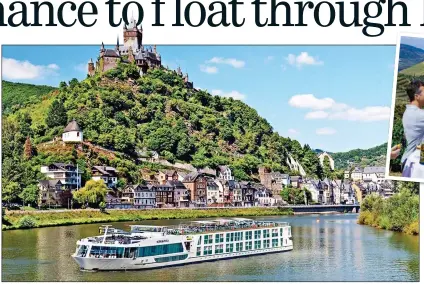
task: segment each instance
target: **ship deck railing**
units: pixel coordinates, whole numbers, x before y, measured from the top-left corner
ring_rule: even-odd
[[[205,222],[199,224],[181,225],[172,227],[168,227],[167,234],[172,235],[184,235],[199,234],[211,232],[217,232],[234,231],[254,229],[272,228],[276,227],[285,226],[289,226],[288,222],[279,222],[281,223],[273,222],[241,222],[226,224],[217,224],[213,222],[203,221],[197,221],[200,222]]]

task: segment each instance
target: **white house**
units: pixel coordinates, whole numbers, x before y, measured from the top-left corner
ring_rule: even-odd
[[[226,180],[234,180],[234,176],[233,178],[231,170],[228,166],[218,166],[217,172],[217,176],[219,179]]]
[[[76,189],[81,187],[81,175],[82,171],[78,170],[77,167],[71,164],[59,163],[53,163],[46,166],[41,166],[41,173],[45,174],[48,178],[52,179],[59,180],[64,189]]]
[[[65,142],[82,142],[83,140],[83,132],[80,128],[74,118],[66,127],[62,135],[62,140]]]
[[[97,181],[98,180],[103,180],[107,187],[110,188],[115,188],[117,185],[118,179],[117,175],[117,171],[115,168],[107,166],[93,166],[91,172],[92,170],[92,179]]]
[[[208,179],[207,182],[207,205],[210,205],[215,203],[219,203],[220,198],[219,197],[219,185],[212,179]],[[222,201],[222,196],[221,199]]]
[[[311,195],[311,198],[313,202],[318,202],[319,192],[319,186],[320,181],[318,180],[311,180],[304,184],[304,186],[310,191]]]
[[[379,183],[383,181],[385,177],[385,167],[365,167],[363,172],[362,179],[367,182],[371,181]]]
[[[138,209],[146,209],[155,208],[156,206],[156,192],[152,188],[145,185],[139,184],[141,185],[132,186],[132,189],[134,193],[134,207]]]
[[[324,164],[324,161],[325,157],[328,157],[330,164],[331,171],[332,170],[334,170],[334,161],[332,157],[326,152],[322,152],[322,153],[318,155],[318,157],[320,161],[321,166],[325,165]]]
[[[356,168],[352,171],[351,175],[351,179],[355,181],[361,181],[363,177],[363,170],[361,168],[357,167],[354,167]]]

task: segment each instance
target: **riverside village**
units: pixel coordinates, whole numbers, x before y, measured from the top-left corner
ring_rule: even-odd
[[[281,193],[286,189],[303,189],[304,198],[297,205],[339,205],[343,204],[350,205],[359,204],[366,195],[376,193],[385,198],[390,197],[393,193],[393,185],[391,181],[384,179],[385,167],[355,167],[344,172],[344,179],[333,179],[326,178],[322,180],[310,178],[305,174],[301,166],[297,164],[299,175],[294,176],[287,173],[275,172],[263,167],[259,168],[260,182],[235,180],[230,167],[226,165],[219,166],[215,169],[206,168],[197,169],[188,164],[179,164],[173,165],[161,157],[154,151],[143,153],[139,159],[167,167],[155,174],[145,174],[143,183],[137,184],[128,184],[119,189],[118,179],[120,174],[118,170],[106,164],[91,166],[91,181],[101,181],[109,189],[106,198],[106,207],[110,209],[146,209],[155,208],[242,207],[265,206],[283,206],[288,204],[288,200],[284,200]],[[72,204],[72,194],[80,189],[87,181],[81,178],[82,172],[77,165],[65,163],[60,161],[47,165],[43,165],[39,170],[46,176],[46,180],[40,180],[38,186],[40,190],[38,203],[39,207],[56,207],[69,208]],[[83,141],[83,131],[74,119],[64,129],[62,137],[55,140],[64,144],[69,143],[78,148],[90,143]],[[323,152],[317,156],[322,164],[326,158],[334,171],[334,161],[329,153]],[[293,199],[292,205],[299,199]]]
[[[238,180],[234,177],[231,166],[223,164],[213,168],[197,168],[188,163],[172,163],[155,151],[145,148],[137,152],[137,161],[155,164],[159,170],[142,172],[144,182],[137,184],[119,182],[122,172],[107,163],[90,165],[85,176],[78,165],[59,160],[41,166],[39,170],[45,178],[38,181],[38,208],[74,208],[74,194],[83,188],[99,182],[108,190],[102,201],[104,208],[117,209],[181,208],[278,206],[293,205],[359,205],[366,195],[376,193],[384,198],[390,197],[393,193],[393,184],[384,178],[385,168],[372,166],[362,168],[351,164],[342,177],[318,179],[308,176],[300,163],[288,156],[287,163],[290,167],[290,172],[273,171],[265,166],[259,167],[257,180]],[[96,61],[90,60],[87,67],[88,78],[114,69],[120,64],[135,64],[141,77],[150,69],[162,68],[162,59],[155,46],[146,48],[142,43],[143,29],[132,19],[129,25],[124,25],[123,30],[124,45],[120,44],[118,39],[115,48],[109,49],[102,43],[99,54]],[[77,119],[72,119],[65,127],[61,135],[39,147],[47,147],[51,144],[71,147],[76,151],[87,147],[106,153],[114,153],[113,149],[107,149],[84,139],[84,130],[80,126]],[[331,155],[326,152],[316,153],[321,167],[327,162],[334,172],[334,161]],[[186,88],[195,89],[187,74],[183,74],[180,67],[175,73],[183,80]],[[294,197],[293,189],[298,189],[302,196]],[[26,145],[31,143],[29,136]]]

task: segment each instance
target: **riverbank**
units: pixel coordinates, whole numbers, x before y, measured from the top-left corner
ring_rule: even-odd
[[[104,214],[97,209],[51,211],[6,211],[3,220],[2,230],[23,229],[45,227],[69,225],[112,222],[172,219],[189,219],[202,218],[225,217],[271,216],[286,215],[293,215],[293,210],[285,208],[255,208],[203,209],[190,210],[186,209],[179,209],[169,210],[165,209],[147,210],[107,210]]]
[[[384,199],[377,195],[372,194],[365,198],[362,204],[358,220],[358,224],[373,226],[377,228],[401,232],[411,235],[419,235],[419,195],[411,193],[409,190],[403,190],[400,192],[395,194],[391,197],[387,199]]]

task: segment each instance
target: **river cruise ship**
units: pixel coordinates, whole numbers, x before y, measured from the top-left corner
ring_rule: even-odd
[[[290,224],[283,222],[259,221],[244,218],[234,218],[230,219],[223,219],[203,221],[196,221],[176,226],[156,226],[132,225],[129,233],[125,231],[106,226],[100,227],[100,236],[84,238],[78,241],[76,251],[72,256],[79,265],[81,269],[93,271],[100,270],[131,270],[155,268],[193,263],[206,261],[210,261],[277,252],[290,251],[293,247]]]

